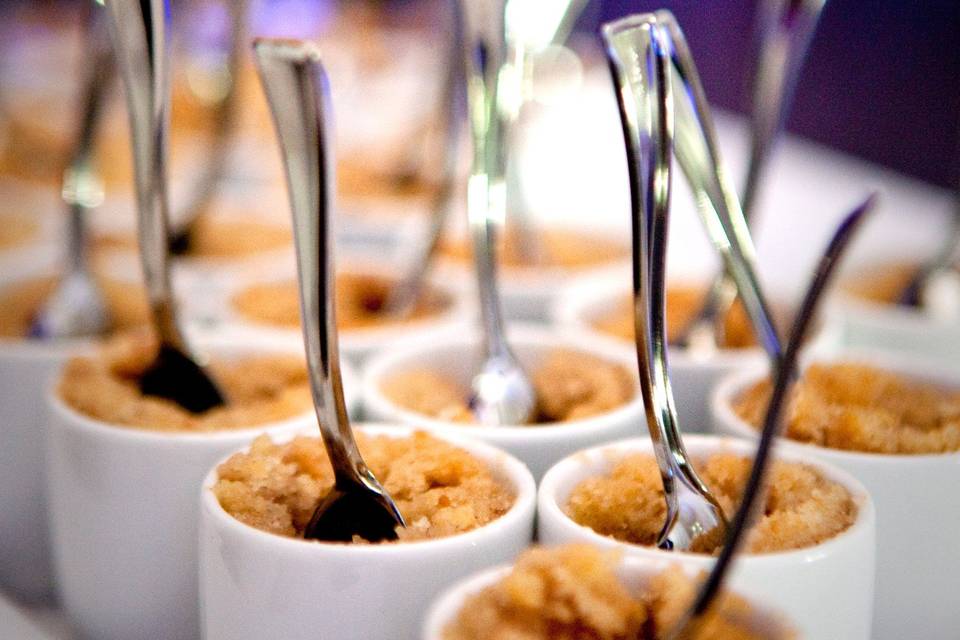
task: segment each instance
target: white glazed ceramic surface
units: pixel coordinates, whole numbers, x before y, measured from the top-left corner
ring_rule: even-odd
[[[538,480],[554,462],[584,447],[647,433],[639,390],[630,402],[612,411],[585,419],[547,425],[494,427],[456,423],[430,418],[401,407],[385,396],[381,388],[382,382],[406,371],[421,369],[437,371],[467,389],[472,376],[480,365],[479,339],[474,335],[445,337],[408,345],[377,355],[368,362],[363,374],[362,389],[363,416],[369,420],[403,423],[420,428],[476,438],[502,448],[521,459],[530,469]],[[617,343],[599,337],[532,327],[516,326],[508,331],[511,347],[528,372],[552,350],[559,348],[582,352],[622,365],[630,372],[636,370],[635,359],[630,350]]]
[[[859,508],[858,518],[851,528],[831,539],[813,547],[792,551],[739,557],[730,577],[729,587],[760,605],[782,612],[796,625],[802,637],[814,640],[869,640],[873,600],[875,515],[873,503],[863,486],[847,473],[809,456],[783,451],[780,458],[815,466],[824,476],[845,486],[851,493]],[[538,535],[541,543],[589,542],[603,547],[621,549],[629,556],[658,560],[671,559],[694,571],[709,570],[714,559],[702,555],[665,551],[621,542],[576,523],[565,514],[562,507],[575,486],[584,479],[608,473],[617,461],[629,453],[645,452],[653,454],[649,440],[627,440],[577,453],[561,461],[546,474],[540,486],[538,498]],[[694,435],[685,439],[688,452],[694,457],[725,451],[753,456],[754,445],[746,440]]]
[[[960,322],[931,318],[919,310],[906,308],[863,300],[843,291],[839,291],[827,301],[825,312],[829,322],[837,327],[839,340],[846,348],[895,350],[912,356],[924,356],[946,364],[953,364],[960,360]]]
[[[849,472],[865,485],[877,508],[877,583],[873,637],[877,640],[898,640],[904,638],[954,638],[960,626],[957,587],[960,568],[960,493],[956,489],[960,473],[960,453],[929,455],[885,455],[836,450],[784,439],[779,447],[783,452],[817,459]],[[868,362],[919,379],[960,387],[960,374],[941,365],[907,358],[903,355],[851,351],[833,358]],[[729,377],[718,386],[712,398],[714,428],[723,433],[754,439],[757,433],[731,410],[730,401],[763,375],[756,371]]]
[[[443,640],[442,630],[459,615],[465,601],[506,576],[511,571],[511,566],[498,566],[477,573],[455,584],[443,592],[430,607],[425,618],[422,640]],[[619,579],[631,593],[636,593],[645,586],[649,579],[672,565],[668,558],[658,559],[631,557],[627,556],[620,559],[616,572]],[[755,607],[753,611],[758,628],[785,633],[785,628],[792,628],[792,624],[783,614],[765,609]],[[694,578],[700,573],[689,567],[683,567],[688,575]]]
[[[732,372],[761,365],[766,362],[766,356],[762,349],[723,350],[707,355],[698,355],[687,350],[673,347],[669,351],[671,386],[675,397],[678,417],[684,432],[701,433],[710,431],[709,395],[714,385],[725,376]],[[620,341],[630,349],[636,349],[634,344],[599,331],[593,326],[593,322],[616,309],[629,292],[630,273],[622,273],[619,278],[583,278],[571,285],[556,299],[551,312],[553,322],[562,327],[573,327],[578,330]]]
[[[207,331],[214,332],[228,331],[244,340],[257,341],[265,338],[302,348],[303,337],[300,328],[283,328],[252,322],[237,312],[232,304],[232,298],[246,288],[255,284],[297,281],[291,264],[278,266],[265,270],[242,269],[223,274],[215,289],[210,286],[210,294],[204,301],[195,295],[187,307],[191,316],[201,318]],[[451,304],[445,311],[433,317],[392,326],[343,330],[339,332],[339,348],[342,356],[359,367],[371,355],[394,345],[444,334],[462,333],[474,320],[474,306],[463,292],[436,278],[431,278],[430,283],[442,294],[450,298]],[[347,263],[337,268],[339,272],[381,275],[387,277],[397,277],[396,268],[370,263]]]
[[[280,435],[316,425],[313,411],[285,421],[246,429],[205,433],[167,433],[115,426],[87,418],[65,405],[50,386],[47,395],[50,413],[47,446],[47,466],[52,542],[57,583],[65,612],[82,636],[99,640],[127,640],[133,638],[162,638],[166,640],[195,640],[199,632],[197,593],[197,492],[211,465],[229,452],[238,449],[263,432]],[[222,346],[210,349],[225,359],[268,352],[264,347],[230,348]]]
[[[45,402],[47,383],[70,355],[90,347],[82,343],[55,346],[19,340],[1,340],[0,345],[0,457],[0,575],[0,586],[19,599],[30,602],[45,601],[53,596],[54,588],[49,547],[46,496],[44,481],[44,431],[47,413]]]
[[[436,595],[448,585],[483,568],[512,561],[532,540],[536,490],[532,475],[520,461],[489,445],[443,434],[444,438],[490,464],[495,473],[513,488],[518,498],[509,512],[485,526],[463,534],[435,540],[382,545],[354,545],[311,542],[274,535],[243,524],[224,511],[210,490],[217,478],[215,469],[207,476],[201,498],[201,595],[205,640],[262,640],[269,637],[288,640],[391,640],[415,638],[419,632],[423,613]],[[404,437],[413,431],[408,427],[369,426],[360,427],[368,434]]]

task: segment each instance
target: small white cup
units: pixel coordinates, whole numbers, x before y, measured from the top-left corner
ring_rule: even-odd
[[[960,474],[960,452],[928,455],[889,455],[837,450],[783,438],[778,446],[782,452],[817,459],[846,471],[860,480],[870,493],[877,508],[877,582],[873,638],[880,640],[953,637],[960,626],[960,610],[957,606],[957,577],[960,573],[960,494],[956,487]],[[960,373],[938,364],[890,353],[857,351],[818,359],[866,362],[920,380],[960,387]],[[718,385],[711,400],[715,428],[720,432],[753,439],[758,433],[732,410],[731,401],[767,374],[757,370],[730,376]]]
[[[686,349],[671,347],[668,352],[672,387],[675,398],[679,421],[686,433],[710,432],[709,394],[715,383],[731,372],[762,365],[767,361],[765,353],[761,348],[727,349],[704,355]],[[594,325],[597,320],[616,311],[629,294],[630,274],[625,272],[618,278],[585,277],[574,282],[556,299],[551,312],[552,322],[563,327],[573,327],[578,330],[620,341],[631,349],[636,349],[634,344],[599,331]]]
[[[582,278],[594,280],[617,280],[620,275],[626,273],[629,279],[629,242],[622,233],[591,228],[571,228],[566,230],[582,235],[584,242],[589,242],[591,237],[600,238],[623,247],[625,251],[624,257],[595,265],[579,268],[555,267],[500,267],[498,281],[504,316],[507,320],[534,323],[542,323],[551,321],[550,313],[558,297],[572,278]],[[437,271],[448,279],[458,284],[471,296],[476,296],[472,262],[458,260],[448,256],[439,256],[437,262]],[[618,280],[625,283],[630,280]]]
[[[443,434],[443,438],[489,464],[494,474],[513,489],[517,499],[509,511],[496,520],[470,532],[435,540],[369,545],[332,544],[294,539],[268,533],[241,523],[223,509],[210,489],[218,479],[215,467],[206,478],[201,503],[200,572],[205,640],[261,640],[268,637],[292,640],[326,638],[341,640],[388,640],[417,637],[424,609],[444,587],[478,570],[512,560],[532,539],[536,494],[535,483],[528,469],[517,459],[487,444]],[[414,432],[410,427],[361,426],[361,430],[369,435],[404,437]]]
[[[443,630],[458,617],[466,600],[498,582],[511,571],[512,566],[498,566],[477,573],[455,584],[444,591],[432,604],[425,617],[423,640],[443,640]],[[626,556],[621,558],[616,569],[617,576],[628,591],[635,593],[641,590],[649,580],[673,564],[669,558],[643,558]],[[771,631],[774,638],[790,637],[787,630],[792,627],[791,621],[778,612],[763,608],[753,607],[752,612],[759,628]],[[690,578],[698,578],[698,572],[686,565],[683,569]]]
[[[434,316],[396,324],[339,330],[339,352],[357,366],[361,366],[368,357],[392,345],[438,335],[462,332],[474,319],[473,305],[463,292],[439,279],[432,278],[429,284],[450,301],[449,307]],[[232,301],[235,295],[252,285],[296,281],[296,272],[286,268],[275,268],[271,270],[239,269],[222,278],[206,301],[194,299],[189,310],[192,316],[204,318],[206,329],[211,332],[229,331],[239,338],[254,341],[266,338],[302,348],[303,337],[299,326],[287,328],[257,323],[245,317],[235,309]],[[366,274],[396,278],[396,269],[372,262],[347,262],[338,268],[339,273]]]
[[[204,433],[167,433],[113,425],[86,417],[66,405],[57,394],[56,383],[48,388],[47,396],[50,412],[47,446],[47,471],[52,539],[57,581],[64,610],[82,636],[102,640],[150,637],[167,640],[196,640],[199,630],[197,592],[197,491],[210,466],[229,452],[239,448],[264,431],[278,436],[316,425],[313,410],[285,421],[242,429]],[[210,350],[226,359],[268,353],[263,347],[232,348],[221,346]]]
[[[759,604],[784,613],[797,627],[802,637],[816,639],[869,640],[873,601],[875,516],[873,503],[865,488],[851,475],[832,466],[792,451],[783,451],[779,459],[811,465],[825,477],[842,485],[849,491],[858,507],[857,519],[850,528],[836,536],[813,547],[781,552],[741,556],[737,559],[729,579],[729,587]],[[606,548],[617,548],[637,558],[678,562],[688,570],[709,571],[715,559],[706,555],[667,551],[626,543],[600,534],[572,520],[562,509],[572,491],[582,480],[609,473],[618,460],[632,453],[653,453],[650,441],[634,439],[582,451],[559,462],[543,477],[538,496],[538,538],[544,545],[584,541]],[[755,446],[747,440],[692,435],[685,438],[686,447],[692,458],[722,451],[753,457]]]
[[[847,348],[895,350],[908,355],[922,356],[947,364],[953,364],[960,360],[960,322],[932,317],[921,310],[876,302],[860,298],[847,291],[840,290],[829,298],[825,307],[825,313],[828,323],[836,327],[840,343]]]
[[[432,431],[457,434],[479,439],[504,449],[522,460],[538,480],[554,462],[584,447],[646,433],[642,401],[637,387],[633,399],[612,411],[587,418],[543,425],[487,426],[451,422],[428,417],[400,406],[385,395],[382,389],[383,382],[406,371],[425,370],[436,371],[465,388],[469,388],[471,378],[479,368],[480,353],[479,338],[472,331],[470,336],[447,336],[402,346],[375,356],[368,361],[361,385],[364,418],[369,420],[401,423]],[[635,370],[636,362],[632,352],[618,343],[598,337],[569,332],[563,333],[531,326],[514,326],[508,332],[511,348],[529,373],[553,349],[567,349],[588,354],[623,366],[629,371]]]

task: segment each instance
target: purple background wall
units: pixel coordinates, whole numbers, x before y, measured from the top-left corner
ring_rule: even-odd
[[[932,182],[951,187],[960,184],[960,0],[827,0],[788,125],[790,131]],[[720,106],[744,112],[747,108],[747,83],[752,57],[752,21],[756,0],[595,0],[579,26],[594,30],[602,21],[630,13],[667,7],[673,11],[686,33],[711,100]]]

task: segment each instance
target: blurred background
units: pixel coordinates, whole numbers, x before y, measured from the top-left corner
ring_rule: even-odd
[[[789,131],[933,183],[949,187],[960,180],[960,3],[953,0],[926,0],[917,3],[894,0],[830,0],[826,6],[802,76],[801,85],[788,125]],[[578,32],[591,39],[601,22],[629,13],[667,7],[675,13],[690,41],[711,102],[728,110],[745,111],[748,105],[747,82],[752,56],[752,27],[756,1],[744,0],[591,0],[578,26]],[[50,46],[49,29],[73,29],[85,0],[1,0],[0,5],[3,55],[1,83],[9,83],[11,73],[30,72],[24,68],[12,69],[22,58],[9,56],[11,50],[40,52]],[[336,3],[325,0],[259,0],[253,3],[253,32],[265,30],[269,22],[273,31],[320,35],[324,30],[335,29],[335,4],[363,4],[363,0]],[[431,0],[385,0],[377,3],[422,24],[425,38],[433,32],[435,12],[426,7],[441,4]],[[182,28],[215,33],[217,11],[208,11]],[[62,82],[77,76],[65,58],[57,67]],[[174,5],[190,4],[192,0],[177,0]]]

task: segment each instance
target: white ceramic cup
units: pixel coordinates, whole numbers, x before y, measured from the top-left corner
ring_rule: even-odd
[[[466,600],[498,582],[511,571],[512,566],[498,566],[477,573],[455,584],[444,591],[433,603],[426,614],[422,640],[443,640],[443,630],[458,617]],[[616,575],[629,592],[638,593],[652,577],[669,568],[672,564],[668,558],[643,558],[626,556],[621,558],[616,568]],[[793,625],[785,615],[765,608],[752,606],[752,613],[755,617],[757,628],[762,628],[773,633],[773,638],[790,637],[788,631]],[[699,573],[687,565],[683,569],[689,577],[696,578]]]
[[[257,269],[240,269],[223,273],[215,288],[211,286],[210,296],[202,301],[195,297],[189,307],[190,315],[204,318],[204,324],[210,332],[230,331],[239,338],[254,341],[266,338],[302,348],[303,337],[300,327],[278,327],[252,321],[238,312],[231,301],[236,294],[253,285],[296,281],[296,272],[280,264],[271,270]],[[369,356],[393,345],[443,334],[461,333],[474,319],[473,304],[462,291],[437,278],[431,278],[430,285],[441,295],[449,299],[449,306],[437,315],[418,320],[388,325],[339,330],[339,345],[341,356],[360,367]],[[397,275],[395,268],[372,262],[347,262],[338,266],[338,273],[369,274],[394,279]]]
[[[858,516],[851,527],[835,537],[809,548],[781,552],[742,556],[736,561],[729,579],[729,587],[757,603],[783,613],[795,624],[801,636],[813,640],[869,640],[873,601],[875,515],[872,501],[865,488],[847,472],[793,451],[777,452],[780,459],[807,464],[814,467],[825,477],[841,484],[850,492],[858,507]],[[632,453],[652,453],[651,441],[634,439],[582,451],[559,462],[544,477],[538,493],[538,537],[544,545],[584,541],[603,547],[621,549],[628,555],[640,558],[675,561],[692,571],[709,570],[715,559],[705,555],[666,551],[622,542],[600,534],[572,520],[563,510],[572,489],[584,479],[609,473],[618,460]],[[752,457],[755,448],[752,442],[739,439],[692,435],[685,438],[686,449],[693,458],[723,451]]]
[[[267,637],[288,640],[390,640],[417,637],[423,612],[435,596],[447,585],[485,567],[509,562],[532,541],[536,488],[530,472],[519,460],[487,444],[443,434],[439,436],[489,464],[492,471],[516,493],[516,501],[509,511],[496,520],[470,532],[434,540],[374,545],[330,544],[283,537],[245,525],[225,512],[210,489],[217,479],[216,468],[206,477],[201,503],[200,569],[204,635],[205,640],[262,640]],[[408,427],[361,426],[366,434],[407,437],[413,430]]]
[[[686,349],[671,347],[668,352],[672,387],[675,398],[679,421],[685,432],[701,433],[710,431],[709,394],[714,385],[722,378],[732,372],[763,365],[766,361],[766,353],[760,348],[726,349],[710,354],[699,354]],[[569,286],[556,298],[550,314],[553,322],[560,327],[570,327],[621,342],[630,349],[636,349],[633,343],[599,331],[594,325],[597,320],[616,311],[629,295],[630,274],[625,272],[618,278],[587,277],[579,279]]]
[[[839,341],[846,348],[895,350],[908,355],[923,356],[947,364],[953,364],[960,360],[960,324],[955,320],[937,319],[920,310],[866,300],[855,296],[847,291],[839,290],[826,301],[825,313],[828,323],[836,327]]]
[[[50,408],[47,459],[51,532],[56,573],[63,609],[81,637],[101,640],[143,638],[170,640],[194,640],[199,634],[197,591],[197,492],[211,465],[229,452],[238,449],[264,431],[278,436],[316,425],[314,410],[284,421],[242,429],[201,433],[168,433],[112,425],[86,417],[66,405],[56,392],[56,382],[48,388],[47,399]],[[262,347],[220,347],[209,350],[224,359],[271,353]]]
[[[616,279],[622,274],[628,272],[630,262],[629,247],[629,237],[617,231],[602,230],[595,228],[575,227],[571,225],[563,228],[572,233],[580,234],[584,243],[588,243],[595,238],[623,247],[624,256],[606,262],[580,268],[550,267],[501,267],[498,276],[498,286],[505,319],[512,321],[542,323],[551,321],[550,313],[559,295],[573,278],[581,278],[601,280]],[[472,260],[462,261],[448,256],[440,256],[437,260],[437,272],[449,280],[456,283],[472,297],[476,297],[475,279]]]
[[[870,492],[877,509],[877,583],[873,638],[880,640],[911,638],[953,638],[960,627],[958,580],[960,573],[960,491],[956,491],[960,474],[960,452],[928,455],[888,455],[837,450],[784,439],[779,446],[784,453],[817,459],[853,474]],[[938,364],[891,353],[851,351],[829,359],[865,362],[917,379],[960,388],[960,373]],[[757,370],[727,377],[716,389],[711,400],[715,427],[720,432],[756,440],[756,431],[733,412],[730,401],[766,374]]]
[[[470,336],[449,336],[402,346],[371,358],[365,367],[361,384],[363,415],[368,420],[403,423],[432,431],[458,434],[479,439],[504,449],[522,460],[537,479],[556,461],[584,447],[646,433],[641,396],[637,387],[634,397],[625,404],[609,412],[583,419],[533,426],[526,425],[494,427],[451,422],[427,417],[398,405],[383,393],[382,382],[405,372],[419,369],[435,371],[466,389],[480,364],[479,338],[472,331]],[[599,337],[527,326],[514,326],[508,332],[511,348],[529,373],[554,349],[566,349],[591,355],[624,366],[629,373],[636,370],[636,361],[631,351],[614,342]]]

